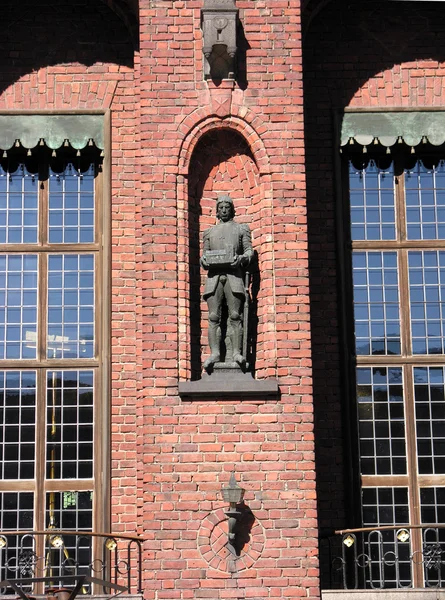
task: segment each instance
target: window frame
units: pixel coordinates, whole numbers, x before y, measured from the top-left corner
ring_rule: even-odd
[[[353,496],[361,498],[362,488],[407,487],[410,520],[410,525],[422,525],[420,496],[422,488],[445,487],[445,474],[418,474],[414,376],[414,367],[445,367],[445,354],[412,354],[412,343],[408,255],[408,251],[445,251],[445,239],[419,240],[407,240],[404,161],[409,153],[412,160],[420,160],[428,153],[422,152],[412,152],[404,143],[398,148],[389,150],[394,163],[395,181],[395,207],[396,235],[394,240],[351,240],[349,185],[349,161],[352,155],[347,149],[337,154],[336,162],[337,184],[337,217],[338,265],[340,277],[342,326],[341,336],[344,341],[343,362],[346,399],[344,408],[345,444],[349,458],[347,462],[347,488],[355,526],[362,526],[361,503],[354,502]],[[362,475],[360,467],[358,412],[356,389],[356,368],[361,367],[402,367],[403,377],[407,471],[405,475]],[[354,320],[350,318],[353,300],[352,255],[354,251],[393,251],[397,253],[399,291],[401,351],[399,355],[355,355],[355,345]],[[422,562],[412,561],[412,581],[414,587],[424,587],[424,568]],[[411,553],[422,552],[422,527],[411,529]],[[445,148],[442,146],[429,152],[438,159],[441,149],[445,160]],[[367,160],[376,156],[371,150],[363,156]],[[357,148],[353,154],[357,156]],[[359,152],[363,153],[361,146]]]
[[[52,116],[56,114],[77,116],[100,115],[103,121],[104,135],[104,148],[101,161],[95,163],[96,174],[94,181],[95,198],[94,225],[95,238],[93,243],[65,243],[49,244],[48,239],[48,213],[49,162],[39,165],[38,218],[38,243],[0,244],[0,254],[33,254],[38,256],[38,323],[36,346],[36,359],[0,359],[0,369],[10,371],[35,371],[37,380],[36,405],[36,459],[34,478],[27,480],[16,479],[0,480],[0,492],[34,492],[34,529],[39,532],[45,530],[46,509],[45,498],[48,492],[79,491],[94,491],[92,510],[92,531],[105,532],[110,530],[111,512],[110,503],[111,445],[109,400],[111,396],[110,390],[111,374],[110,340],[111,304],[111,175],[110,170],[111,132],[111,114],[109,110],[70,111],[1,111],[0,116],[21,115],[25,120],[28,115]],[[93,447],[93,477],[86,479],[46,479],[46,376],[53,370],[94,370]],[[46,355],[48,278],[46,274],[49,254],[87,254],[95,255],[94,287],[95,291],[95,314],[94,319],[95,335],[94,358],[61,358],[49,359]],[[99,538],[94,538],[94,555],[99,556]],[[42,549],[37,548],[37,555],[43,555]],[[39,428],[45,431],[45,435],[39,435]],[[40,543],[44,544],[44,538],[39,537]],[[45,428],[40,427],[45,422]]]

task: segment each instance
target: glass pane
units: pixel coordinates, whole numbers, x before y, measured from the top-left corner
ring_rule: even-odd
[[[47,354],[48,358],[92,358],[94,354],[94,255],[50,255],[48,262],[48,345]]]
[[[55,173],[50,168],[49,189],[49,230],[48,237],[50,243],[94,243],[94,167],[92,163],[85,172],[78,171],[72,164],[68,164],[62,173]]]
[[[445,528],[434,527],[434,524],[443,524],[445,517],[445,488],[441,487],[433,487],[420,489],[421,517],[422,523],[433,525],[422,530],[423,542],[422,546],[425,582],[427,587],[442,587],[445,582],[445,562],[442,560],[445,552]]]
[[[444,354],[444,319],[445,285],[445,251],[410,251],[408,255],[412,338],[413,354]]]
[[[351,240],[384,240],[395,239],[395,203],[394,170],[392,163],[387,170],[379,168],[374,161],[370,160],[366,168],[356,169],[351,161],[349,165],[350,200],[351,220]]]
[[[21,163],[15,172],[5,171],[0,165],[0,243],[37,243],[38,239],[38,179],[36,175],[28,172],[25,166]]]
[[[93,471],[93,371],[48,371],[47,376],[47,427],[46,460],[46,478],[53,479],[92,478]]]
[[[380,531],[372,531],[364,534],[365,550],[365,555],[361,564],[367,565],[365,572],[367,587],[386,588],[408,587],[411,582],[411,547],[410,540],[402,542],[396,538],[397,530]],[[409,524],[408,488],[400,488],[386,487],[384,488],[362,488],[363,523],[365,527]]]
[[[400,354],[399,292],[398,287],[397,256],[395,252],[360,252],[353,252],[354,315],[355,321],[356,353],[360,355],[375,355]]]
[[[93,491],[70,491],[68,492],[51,492],[46,494],[46,529],[56,529],[66,531],[92,531],[92,517]],[[72,564],[76,565],[76,574],[92,575],[92,543],[91,538],[66,534],[62,535],[63,545],[54,548],[50,535],[45,540],[45,555],[51,563],[51,572],[57,583],[57,576],[72,575]],[[61,585],[62,581],[53,585]]]
[[[358,367],[357,372],[357,401],[358,405],[361,473],[365,475],[381,475],[406,474],[406,468],[405,432],[403,402],[403,372],[401,367],[386,368],[368,367]]]
[[[426,367],[414,367],[414,384],[415,400],[418,467],[420,474],[445,474],[445,398],[444,367]]]
[[[438,165],[430,168],[425,167],[421,160],[411,169],[405,169],[406,204],[407,236],[409,240],[445,239],[445,165],[445,161],[440,161]]]
[[[3,480],[34,479],[35,446],[36,402],[36,371],[23,372],[19,371],[0,371],[0,478]]]
[[[14,579],[36,576],[35,549],[33,538],[28,536],[20,537],[13,535],[6,535],[7,545],[0,550],[0,575],[2,579]],[[34,527],[34,497],[32,492],[0,492],[0,529],[4,532],[8,530],[15,531],[21,530],[26,531],[32,531]],[[24,586],[25,591],[30,591],[32,586]],[[14,593],[10,588],[6,593]],[[6,591],[3,587],[2,592]]]
[[[38,261],[36,255],[0,255],[0,359],[15,359],[36,358],[37,314],[37,277]]]

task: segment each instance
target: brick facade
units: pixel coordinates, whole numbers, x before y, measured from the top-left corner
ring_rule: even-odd
[[[150,598],[203,598],[318,597],[308,297],[307,245],[304,191],[304,174],[300,23],[298,2],[237,3],[249,47],[245,68],[247,83],[221,89],[203,81],[200,2],[141,2],[141,137],[142,231],[141,292],[142,388],[139,442],[144,463],[141,475],[144,503],[140,508],[141,525],[148,538],[146,595]],[[279,377],[282,393],[280,400],[244,399],[182,402],[177,395],[178,378],[196,377],[208,347],[196,321],[190,322],[189,314],[206,316],[199,297],[198,242],[203,230],[214,222],[215,200],[219,192],[231,192],[239,220],[250,223],[259,260],[255,291],[256,339],[255,365],[257,377]],[[246,491],[245,501],[257,520],[241,563],[232,568],[216,547],[225,527],[221,490],[233,468]]]
[[[132,28],[137,18],[124,3],[81,0],[33,3],[4,2],[0,110],[111,110],[111,214],[112,232],[111,298],[112,427],[111,520],[114,533],[138,532],[147,538],[144,553],[144,592],[146,599],[183,600],[190,598],[319,598],[317,528],[350,526],[344,446],[334,185],[333,110],[369,106],[443,106],[444,57],[439,45],[445,26],[439,7],[409,6],[401,19],[399,3],[365,3],[353,10],[334,0],[316,15],[315,2],[308,2],[303,46],[300,0],[237,0],[244,38],[240,51],[240,75],[234,86],[203,81],[201,0],[139,0],[139,43]],[[281,395],[279,399],[244,398],[185,401],[178,396],[178,381],[198,377],[201,363],[208,350],[205,335],[206,306],[200,300],[201,276],[198,265],[202,232],[214,222],[216,195],[223,192],[233,195],[239,221],[250,223],[259,265],[254,277],[250,357],[258,378],[278,377]],[[245,502],[255,519],[239,563],[228,560],[222,545],[227,526],[221,491],[233,469],[246,492]],[[315,485],[314,412],[315,416],[319,523]]]

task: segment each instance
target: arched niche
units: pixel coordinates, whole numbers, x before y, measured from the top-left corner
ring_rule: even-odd
[[[219,194],[229,194],[234,202],[237,221],[249,224],[252,231],[253,245],[258,258],[251,270],[251,298],[248,333],[248,360],[258,377],[266,364],[265,336],[268,330],[272,284],[273,259],[271,253],[272,224],[271,195],[268,191],[269,177],[261,174],[254,154],[246,139],[241,133],[230,127],[216,127],[204,133],[195,144],[191,154],[183,184],[183,191],[179,193],[179,226],[180,238],[184,240],[182,249],[179,253],[180,307],[180,378],[200,379],[202,363],[208,353],[207,330],[207,307],[201,296],[205,273],[200,267],[199,261],[202,250],[202,233],[216,223],[216,201]]]

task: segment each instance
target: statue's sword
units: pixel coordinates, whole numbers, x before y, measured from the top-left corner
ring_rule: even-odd
[[[246,270],[244,281],[245,295],[245,299],[243,311],[243,336],[242,355],[246,360],[247,358],[248,329],[249,305],[249,301],[250,299],[249,294],[250,276],[250,272]]]

